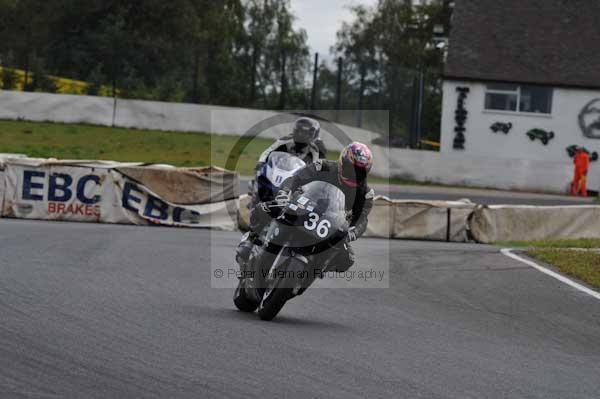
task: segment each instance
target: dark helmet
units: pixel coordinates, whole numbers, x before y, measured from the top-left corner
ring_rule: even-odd
[[[365,180],[372,166],[373,158],[371,151],[364,143],[354,142],[344,148],[340,155],[338,162],[338,171],[341,182],[347,186],[352,187],[356,187],[362,184]]]
[[[318,137],[320,130],[320,126],[319,122],[313,119],[306,117],[301,117],[295,121],[293,131],[293,139],[295,143],[300,144],[308,144],[314,141]]]

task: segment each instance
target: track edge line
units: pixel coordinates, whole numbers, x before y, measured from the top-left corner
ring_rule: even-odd
[[[528,259],[522,257],[513,253],[514,248],[504,248],[499,251],[506,256],[519,261],[527,265],[536,269],[541,272],[562,282],[599,300],[600,300],[600,292],[595,291],[564,276],[538,264]]]

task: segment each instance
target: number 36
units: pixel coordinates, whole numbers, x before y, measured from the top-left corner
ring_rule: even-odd
[[[327,236],[329,232],[329,228],[331,227],[331,223],[328,220],[324,219],[319,222],[319,214],[312,212],[308,216],[308,220],[304,222],[304,226],[307,230],[311,231],[316,229],[316,232],[319,237],[323,238]]]

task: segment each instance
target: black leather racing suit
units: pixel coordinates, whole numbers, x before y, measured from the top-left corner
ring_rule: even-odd
[[[338,174],[338,163],[334,161],[323,160],[319,160],[314,163],[308,165],[301,169],[293,176],[289,178],[282,183],[281,190],[287,190],[292,192],[299,187],[313,181],[323,181],[336,186],[345,194],[346,200],[346,208],[350,226],[355,226],[355,233],[357,237],[362,236],[366,229],[368,221],[368,217],[373,205],[374,192],[365,182],[361,185],[355,188],[351,188],[340,182]],[[336,271],[345,271],[349,269],[354,262],[354,252],[351,246],[347,243],[342,242],[338,245],[346,245],[348,250],[340,250],[332,263]],[[266,224],[270,222],[270,217],[263,212],[260,207],[256,207],[251,213],[250,224],[251,230],[258,232],[262,230]]]

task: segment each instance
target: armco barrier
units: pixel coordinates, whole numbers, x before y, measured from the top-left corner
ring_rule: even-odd
[[[502,241],[523,241],[557,239],[600,238],[600,206],[503,206],[481,206],[474,211],[469,225],[473,238],[479,243],[492,243]]]
[[[153,224],[233,230],[237,228],[235,217],[238,207],[239,186],[238,175],[218,168],[179,168],[104,161],[64,161],[24,158],[11,158],[3,161],[3,202],[0,216],[17,218],[129,224]]]

